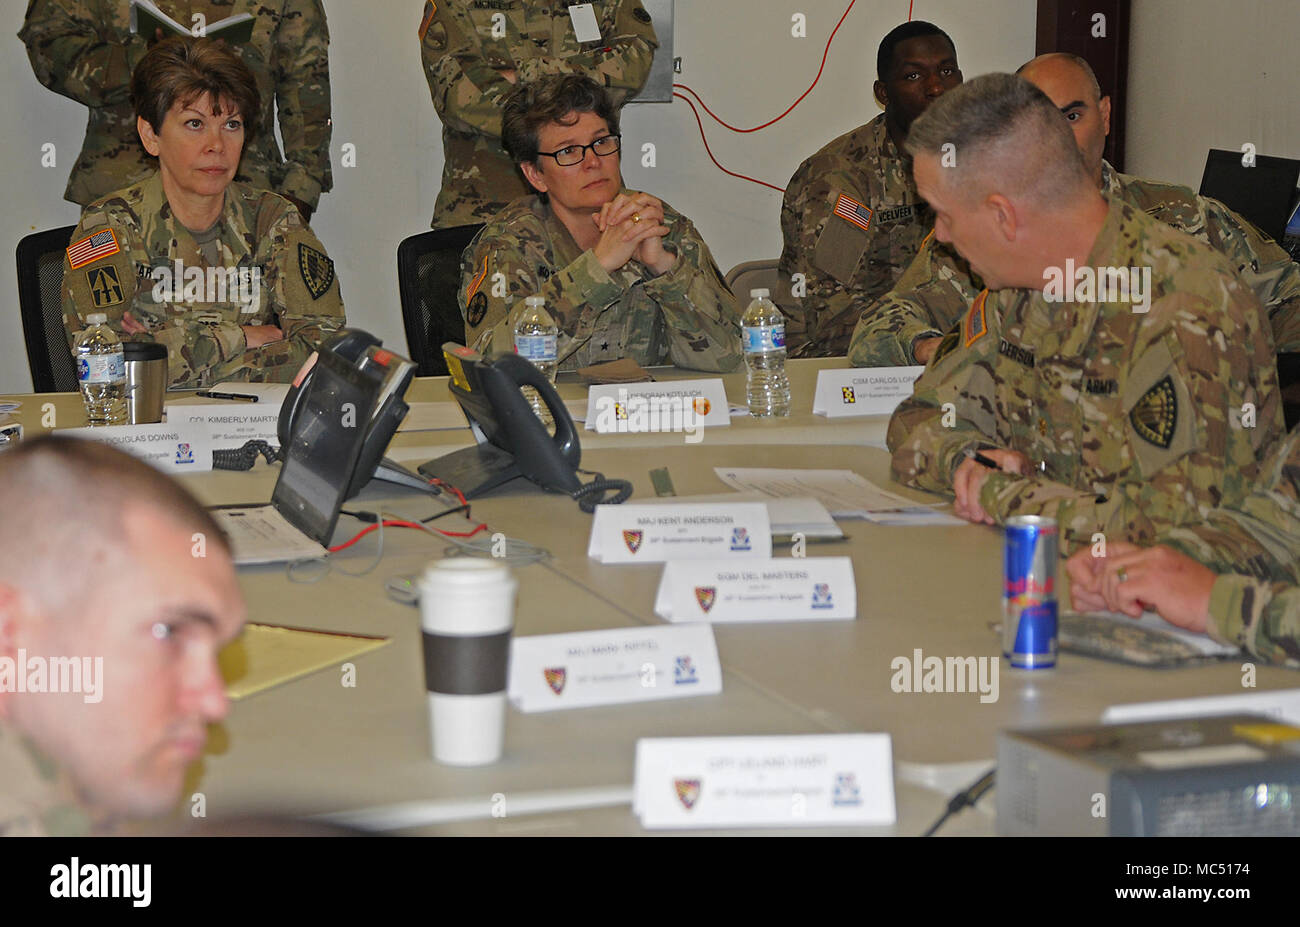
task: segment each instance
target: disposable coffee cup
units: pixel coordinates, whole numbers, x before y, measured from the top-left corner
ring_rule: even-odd
[[[518,583],[504,563],[487,559],[456,557],[433,562],[423,574],[419,582],[422,622],[424,663],[432,732],[433,754],[435,761],[454,766],[477,766],[498,762],[503,752],[510,639],[514,623],[514,607]]]
[[[125,390],[127,406],[128,422],[132,424],[158,423],[162,421],[163,405],[167,382],[167,367],[168,353],[165,345],[154,343],[126,342],[122,344],[126,374]]]

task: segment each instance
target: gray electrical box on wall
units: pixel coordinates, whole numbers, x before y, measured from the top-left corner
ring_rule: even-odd
[[[628,102],[672,102],[673,66],[673,34],[674,0],[642,0],[642,5],[651,16],[658,43],[649,77],[640,94]]]

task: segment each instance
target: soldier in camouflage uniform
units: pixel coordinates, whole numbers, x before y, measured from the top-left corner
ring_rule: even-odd
[[[1300,669],[1300,431],[1294,431],[1269,459],[1253,492],[1237,508],[1212,510],[1204,523],[1174,529],[1160,537],[1162,546],[1144,550],[1121,542],[1106,545],[1105,551],[1083,548],[1067,562],[1073,603],[1081,610],[1109,609],[1137,616],[1146,606],[1180,627],[1209,633],[1215,640],[1238,645],[1258,657]]]
[[[419,30],[422,60],[436,111],[443,124],[444,171],[432,221],[436,228],[487,222],[509,202],[532,192],[501,145],[502,103],[515,86],[551,75],[582,73],[601,83],[619,107],[643,87],[658,45],[650,16],[638,0],[596,0],[592,4],[600,35],[580,42],[568,5],[554,0],[442,0],[426,3]]]
[[[468,343],[482,350],[512,350],[514,326],[528,296],[541,295],[560,330],[558,357],[561,370],[629,357],[643,365],[670,363],[692,369],[727,372],[740,365],[739,309],[702,238],[688,219],[652,196],[622,189],[617,148],[617,115],[601,87],[585,77],[550,78],[521,88],[506,103],[505,142],[540,195],[518,199],[486,225],[464,253],[460,302]]]
[[[1119,198],[1159,220],[1206,243],[1224,255],[1269,312],[1277,352],[1300,351],[1300,268],[1280,247],[1219,201],[1198,195],[1186,187],[1120,174],[1101,157],[1109,126],[1110,98],[1101,96],[1095,76],[1083,58],[1055,53],[1034,59],[1017,72],[1044,91],[1068,119],[1087,166],[1108,199]],[[849,348],[849,362],[855,366],[898,366],[925,363],[938,345],[938,339],[964,316],[982,285],[949,244],[936,241],[932,234],[926,236],[918,255],[890,291],[874,303],[861,299],[862,311]]]
[[[1117,200],[1106,201],[1093,185],[1073,138],[1050,100],[1030,84],[1010,75],[986,75],[947,96],[917,121],[909,137],[918,187],[939,215],[936,235],[953,243],[993,289],[980,292],[960,325],[947,334],[911,397],[897,408],[887,432],[894,476],[908,486],[956,494],[956,513],[975,522],[1001,523],[1013,515],[1036,514],[1058,518],[1066,551],[1103,531],[1108,538],[1149,541],[1171,527],[1201,520],[1214,506],[1238,504],[1251,489],[1265,455],[1283,432],[1272,343],[1263,309],[1220,254]],[[1048,271],[1073,273],[1075,266],[1103,275],[1108,267],[1126,271],[1128,291],[1069,288],[1054,294]],[[957,145],[959,167],[941,167],[939,151],[948,141]],[[979,449],[1003,469],[994,472],[964,455]],[[994,112],[1008,114],[1003,125],[988,122]]]
[[[103,312],[123,340],[153,341],[168,347],[169,388],[201,388],[226,380],[288,382],[324,336],[344,325],[344,310],[332,261],[292,204],[282,197],[237,183],[200,179],[209,186],[202,200],[219,211],[201,231],[186,226],[178,212],[192,192],[180,180],[170,193],[165,188],[170,173],[186,179],[191,173],[184,149],[158,147],[161,170],[141,182],[92,204],[84,212],[65,256],[63,298],[66,331],[71,345],[91,313]],[[147,103],[154,98],[146,87],[140,97],[142,129],[148,143],[161,146],[171,127],[190,124],[211,102],[177,99],[156,132],[150,131]],[[217,54],[241,69],[256,100],[250,74],[226,48],[210,40],[172,39],[157,45],[146,62],[156,61],[184,46],[190,56]],[[216,141],[196,157],[221,160],[232,168],[239,158],[238,140]],[[239,111],[235,90],[224,106]],[[211,61],[194,57],[200,70],[213,66]],[[145,83],[149,76],[143,63],[136,74]],[[167,67],[184,67],[168,59]]]
[[[162,11],[189,29],[198,14],[210,25],[235,14],[248,13],[255,17],[251,39],[236,49],[255,76],[262,103],[261,113],[245,114],[250,123],[259,123],[265,130],[249,141],[236,179],[259,189],[273,190],[292,200],[308,219],[322,192],[332,189],[329,149],[331,134],[327,22],[320,0],[155,0]],[[136,116],[129,99],[130,77],[152,40],[130,33],[128,0],[31,0],[20,36],[27,47],[36,76],[44,86],[90,107],[85,142],[70,177],[64,198],[83,206],[141,180],[154,169],[136,135]],[[282,155],[271,127],[277,110],[284,151]]]
[[[873,299],[889,290],[916,254],[932,218],[911,177],[911,164],[901,145],[911,123],[936,97],[962,82],[954,46],[946,34],[929,23],[914,21],[895,28],[880,42],[875,95],[886,111],[866,124],[834,140],[800,165],[787,186],[780,215],[784,246],[779,266],[785,275],[803,275],[804,294],[795,289],[793,307],[784,299],[777,300],[788,313],[787,343],[793,357],[844,355],[860,309],[854,310],[855,299]]]
[[[226,541],[209,513],[176,482],[145,463],[105,444],[55,436],[31,439],[0,456],[0,510],[23,513],[23,518],[0,518],[0,836],[35,835],[70,836],[119,832],[127,821],[166,814],[178,802],[188,766],[201,754],[208,724],[221,720],[229,707],[215,656],[242,626],[244,607]]]

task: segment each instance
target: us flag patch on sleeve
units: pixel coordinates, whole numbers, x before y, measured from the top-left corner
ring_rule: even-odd
[[[103,229],[72,245],[67,248],[67,254],[70,266],[74,270],[100,259],[120,253],[120,249],[114,233],[111,229]]]
[[[854,199],[844,194],[839,194],[834,210],[834,214],[857,226],[865,231],[869,231],[872,215],[872,210]]]

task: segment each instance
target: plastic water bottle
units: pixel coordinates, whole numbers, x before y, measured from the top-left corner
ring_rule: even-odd
[[[525,310],[518,319],[514,329],[514,344],[516,353],[534,364],[553,387],[556,379],[559,328],[545,308],[543,297],[534,295],[525,298]],[[549,410],[535,389],[525,386],[522,391],[540,420],[549,428],[553,428],[553,421]]]
[[[79,383],[90,426],[125,424],[127,415],[125,396],[126,375],[123,347],[115,332],[108,326],[106,313],[94,313],[85,317],[89,327],[78,336],[74,348]]]
[[[791,395],[788,376],[785,371],[786,350],[784,318],[780,311],[769,298],[767,289],[753,289],[750,294],[753,298],[742,318],[742,338],[747,370],[747,399],[751,416],[758,417],[789,416]]]

